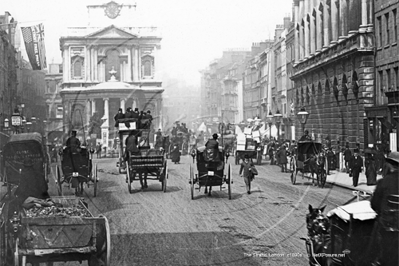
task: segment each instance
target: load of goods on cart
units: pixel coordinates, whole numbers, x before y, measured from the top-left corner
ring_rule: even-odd
[[[235,163],[237,166],[240,162],[240,159],[243,160],[245,155],[248,155],[250,159],[254,160],[259,166],[262,160],[262,156],[261,135],[260,130],[254,130],[250,127],[245,127],[243,132],[237,134],[235,158]]]
[[[88,261],[88,265],[110,265],[110,255],[111,249],[109,225],[106,217],[94,217],[88,209],[86,204],[78,197],[50,197],[48,190],[49,161],[42,136],[38,133],[23,133],[12,135],[5,146],[3,159],[5,183],[7,184],[7,190],[0,202],[0,265],[38,265],[43,262],[49,265],[57,261]]]

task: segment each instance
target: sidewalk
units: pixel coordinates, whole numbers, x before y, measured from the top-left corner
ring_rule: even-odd
[[[360,191],[368,194],[372,194],[374,191],[376,187],[376,185],[367,186],[367,180],[364,172],[360,173],[359,177],[358,186],[356,187],[353,186],[353,182],[352,177],[348,177],[350,175],[345,172],[341,172],[337,170],[333,171],[330,171],[330,175],[327,176],[327,181],[325,182],[329,183],[346,188],[356,191]],[[377,180],[381,179],[382,177],[381,175],[377,175]]]

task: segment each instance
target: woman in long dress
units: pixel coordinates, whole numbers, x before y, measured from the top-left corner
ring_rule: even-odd
[[[171,158],[172,162],[175,162],[173,163],[178,164],[180,161],[180,152],[179,148],[177,144],[174,144],[174,145],[171,152]]]
[[[366,153],[366,157],[365,161],[366,171],[367,184],[368,186],[372,185],[376,185],[377,181],[376,176],[377,178],[377,174],[376,163],[374,157],[374,155],[370,153]]]

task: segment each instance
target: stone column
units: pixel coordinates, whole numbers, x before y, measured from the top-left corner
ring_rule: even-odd
[[[139,46],[138,48],[138,80],[140,81],[142,78],[142,72],[141,74],[142,70],[141,57],[141,50]]]
[[[134,45],[131,50],[132,56],[132,63],[130,72],[131,70],[133,74],[132,77],[132,81],[136,81],[137,75],[136,67],[137,63],[136,47],[135,49]]]
[[[298,27],[299,21],[299,1],[297,0],[295,1],[294,2],[295,22],[295,33],[294,38],[295,48],[295,54],[294,59],[295,57],[295,63],[298,63],[299,61],[299,44],[300,46],[299,39],[299,31]]]
[[[323,34],[325,34],[323,24],[323,10],[319,10],[317,7],[316,12],[316,33],[317,37],[316,46],[316,53],[320,52],[322,50],[323,44]]]
[[[133,98],[132,109],[135,110],[135,108],[138,108],[137,99],[135,98]]]
[[[158,70],[159,70],[157,66],[158,66],[159,61],[158,56],[158,52],[157,45],[155,45],[154,48],[153,52],[154,62],[153,75],[153,79],[156,80],[158,76]]]
[[[128,56],[127,71],[127,78],[126,76],[127,82],[131,82],[132,80],[132,53],[131,49],[128,49],[127,52],[128,52]]]
[[[325,2],[323,7],[324,29],[324,41],[323,50],[327,49],[327,48],[330,44],[331,39],[330,38],[331,31],[330,24],[331,23],[330,12],[331,10],[329,5]]]
[[[347,0],[340,0],[339,17],[340,24],[339,33],[339,39],[342,40],[347,38],[348,30],[348,26],[347,28],[348,23],[348,19],[347,8]]]
[[[90,52],[91,56],[91,61],[90,65],[91,73],[91,80],[94,81],[95,81],[94,66],[94,48],[91,48]]]
[[[86,102],[86,125],[89,125],[91,114],[91,109],[90,111],[91,106],[90,99],[87,99]]]
[[[67,72],[66,73],[65,77],[67,78],[63,81],[65,82],[66,81],[68,82],[70,79],[70,54],[69,50],[70,48],[68,45],[65,50],[66,54],[65,59],[65,69],[63,71]]]
[[[94,81],[98,82],[98,48],[97,46],[94,50],[94,58],[93,62],[94,68]]]
[[[299,2],[299,11],[298,20],[299,28],[298,26],[299,40],[299,48],[298,46],[299,52],[299,60],[303,60],[304,56],[304,33],[304,2],[305,1],[301,0]]]
[[[310,27],[308,18],[309,18],[307,13],[304,19],[304,40],[305,52],[304,57],[307,58],[309,57],[310,49],[310,42],[309,44],[310,38]]]
[[[91,100],[92,107],[91,110],[93,116],[96,111],[96,104],[95,99],[89,99]]]
[[[67,49],[64,45],[63,50],[63,69],[64,67],[63,76],[63,81],[66,82],[67,80],[67,62],[66,57],[67,59],[67,54],[66,49]]]
[[[90,58],[91,58],[90,48],[86,48],[86,54],[85,63],[86,77],[86,81],[87,81],[91,82],[91,78],[90,77],[91,73],[90,68],[90,60],[91,62]]]
[[[310,26],[310,54],[313,55],[315,54],[316,48],[316,28],[315,21],[317,16],[317,14],[315,18],[312,13],[313,12],[309,13],[309,17],[310,21],[309,20]],[[318,36],[321,35],[319,32]]]
[[[330,43],[333,44],[337,43],[338,37],[339,20],[338,13],[338,9],[337,4],[338,4],[337,0],[331,0],[331,23],[332,35],[332,39]]]
[[[103,99],[104,101],[104,118],[108,120],[109,118],[109,98],[105,98]]]
[[[120,99],[120,107],[124,113],[125,110],[125,105],[126,99]]]

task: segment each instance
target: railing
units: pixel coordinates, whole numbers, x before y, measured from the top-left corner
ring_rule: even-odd
[[[118,28],[130,33],[137,35],[144,36],[157,36],[161,34],[157,27],[118,27]],[[104,27],[68,27],[66,31],[66,36],[85,36],[96,32],[104,29]]]

